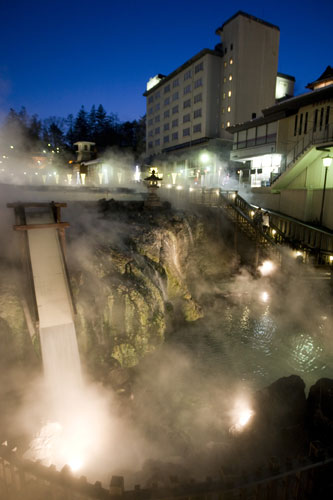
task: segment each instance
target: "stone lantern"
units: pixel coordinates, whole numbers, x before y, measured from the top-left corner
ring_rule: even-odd
[[[155,175],[155,170],[152,170],[151,175],[145,178],[144,180],[147,181],[148,187],[148,195],[146,200],[145,201],[144,206],[147,208],[153,208],[162,206],[161,200],[160,199],[157,194],[157,189],[159,188],[158,184],[162,179]]]

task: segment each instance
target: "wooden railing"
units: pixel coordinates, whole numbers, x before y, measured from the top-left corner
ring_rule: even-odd
[[[286,459],[285,463],[272,459],[256,470],[247,473],[237,470],[230,476],[221,468],[220,477],[214,480],[209,478],[202,482],[197,482],[193,480],[180,482],[176,476],[170,477],[170,485],[158,486],[153,484],[148,488],[142,488],[138,485],[134,490],[125,490],[123,476],[112,476],[109,489],[104,488],[99,481],[94,484],[88,482],[84,475],[80,478],[74,477],[67,466],[58,472],[54,466],[46,467],[36,462],[27,461],[16,456],[16,452],[8,450],[6,446],[0,446],[0,498],[6,500],[34,500],[38,499],[67,500],[155,500],[168,500],[172,499],[185,500],[209,500],[213,498],[253,500],[276,498],[293,498],[297,500],[308,498],[315,492],[318,485],[331,476],[332,472],[333,458],[327,455],[317,456],[310,450],[317,449],[311,442],[309,455],[296,460]]]

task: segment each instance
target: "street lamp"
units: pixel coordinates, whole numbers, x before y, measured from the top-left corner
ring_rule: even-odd
[[[322,202],[320,215],[319,224],[322,225],[323,214],[325,198],[326,185],[328,168],[329,168],[332,162],[332,156],[331,158],[328,154],[327,156],[322,158],[323,164],[324,168],[325,166],[324,182],[322,200]]]

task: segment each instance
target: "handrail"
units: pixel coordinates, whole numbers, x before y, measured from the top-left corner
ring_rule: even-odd
[[[333,124],[328,125],[322,130],[316,130],[312,129],[306,134],[294,145],[292,149],[288,151],[284,158],[284,161],[280,168],[280,172],[278,174],[275,178],[271,180],[271,185],[276,182],[279,177],[301,156],[302,156],[309,146],[316,144],[319,144],[327,142],[331,140],[333,141]]]
[[[318,264],[333,265],[333,232],[320,228],[315,227],[293,218],[268,209],[263,209],[270,214],[270,222],[268,231],[265,235],[265,240],[275,244],[285,244],[289,246],[293,249],[301,252],[306,260],[311,255],[315,256]],[[187,201],[194,204],[215,206],[219,206],[223,195],[236,212],[240,210],[245,220],[253,226],[253,217],[257,206],[251,204],[239,195],[237,190],[226,190],[218,188],[195,188],[191,187],[187,190],[183,185],[179,191],[180,186],[174,186],[175,190],[174,195],[182,202]],[[172,193],[173,189],[167,189],[163,192],[168,194],[167,199]],[[261,230],[260,235],[264,234]]]

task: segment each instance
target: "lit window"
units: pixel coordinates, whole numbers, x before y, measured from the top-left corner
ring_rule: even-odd
[[[229,106],[228,105],[227,111],[230,112],[231,111],[231,107]]]
[[[232,81],[232,74],[229,74],[229,81]]]
[[[230,89],[228,92],[228,97],[231,97],[232,93],[232,92]]]
[[[230,121],[227,122],[227,127],[230,127]]]
[[[233,63],[233,58],[230,58],[229,63],[231,66]]]

